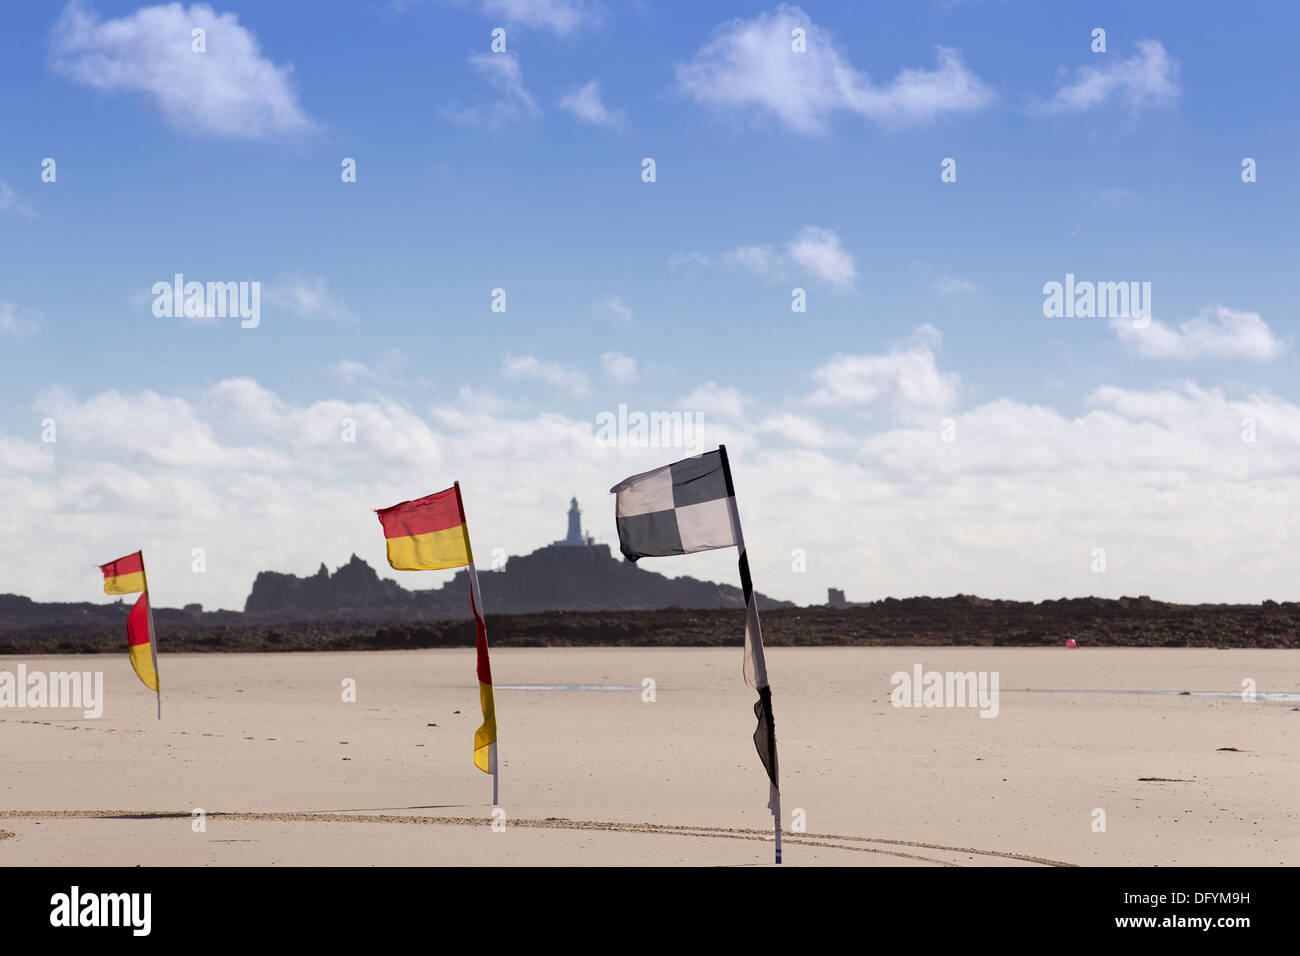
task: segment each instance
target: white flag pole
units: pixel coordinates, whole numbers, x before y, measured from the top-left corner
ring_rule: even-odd
[[[771,724],[771,698],[765,662],[765,657],[757,606],[757,599],[754,593],[727,453],[724,445],[720,445],[719,450],[728,496],[728,508],[733,536],[738,552],[739,570],[746,607],[744,674],[747,683],[760,692],[759,718],[761,727],[766,724],[767,737],[771,748],[770,758],[773,765],[769,781],[770,787],[769,807],[774,818],[775,863],[782,863],[781,842],[782,822],[779,791],[776,781],[776,747],[774,729]],[[766,769],[768,760],[762,759]]]

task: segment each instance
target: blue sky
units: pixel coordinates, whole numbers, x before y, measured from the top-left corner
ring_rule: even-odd
[[[595,416],[618,407],[695,412],[732,448],[759,590],[807,602],[838,584],[853,598],[962,591],[1017,598],[1140,592],[1177,600],[1293,598],[1292,518],[1284,506],[1300,454],[1295,368],[1296,124],[1287,121],[1300,75],[1281,4],[806,3],[801,6],[517,0],[144,6],[102,1],[11,9],[0,47],[0,485],[0,589],[73,601],[94,593],[67,571],[143,545],[159,553],[160,602],[239,606],[257,568],[305,572],[357,552],[378,565],[383,549],[367,510],[463,481],[490,548],[519,554],[561,535],[568,496],[578,494],[599,539],[614,540],[610,484],[688,452],[592,447]],[[1153,328],[1129,331],[1105,318],[1045,318],[1042,286],[1069,273],[1088,280],[1150,282]],[[180,271],[188,280],[261,282],[261,325],[155,317],[149,288]],[[732,580],[734,555],[647,563],[655,570]],[[343,446],[329,434],[344,417],[359,422],[357,443]],[[194,25],[207,29],[205,53],[189,49]],[[340,181],[343,158],[357,160],[357,183]],[[956,159],[957,181],[939,181],[943,158]],[[1258,181],[1242,182],[1242,158],[1257,160]],[[490,311],[492,289],[506,289],[506,312]],[[506,30],[506,53],[489,51],[495,27]],[[790,311],[794,287],[806,290],[807,312]],[[791,28],[806,31],[806,52],[790,50]],[[43,158],[56,160],[57,181],[41,182]],[[656,182],[642,182],[643,158],[655,159]],[[56,442],[41,441],[45,418],[60,427]],[[191,570],[194,547],[208,555],[202,575]],[[1106,30],[1106,52],[1091,50],[1095,27]]]

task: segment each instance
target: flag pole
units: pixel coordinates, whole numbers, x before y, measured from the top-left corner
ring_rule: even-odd
[[[476,566],[472,558],[472,552],[468,532],[468,526],[460,490],[459,482],[455,480],[456,497],[465,538],[466,550],[471,559],[468,564],[472,609],[476,619],[476,626],[482,623],[485,643],[486,639],[485,617]],[[493,740],[489,745],[490,764],[493,783],[493,806],[499,806],[499,755],[497,742]],[[493,697],[493,715],[495,715],[495,706]]]
[[[145,587],[145,596],[148,615],[148,623],[151,655],[155,680],[159,684],[156,689],[157,703],[157,719],[161,721],[161,682],[157,662],[156,646],[157,642],[153,616],[152,602],[150,598],[144,561],[141,551],[141,572]]]
[[[756,598],[754,594],[747,553],[745,548],[729,461],[725,446],[720,444],[719,452],[724,474],[730,520],[738,556],[739,571],[746,608],[744,675],[747,683],[759,692],[759,702],[754,706],[759,723],[754,739],[761,759],[769,775],[770,793],[768,805],[773,814],[774,830],[775,864],[782,864],[781,836],[782,826],[776,744],[769,686]]]
[[[483,620],[483,608],[476,567],[471,561],[468,566],[470,582],[472,604],[476,615],[479,620]],[[493,806],[499,805],[499,755],[497,749],[497,742],[493,741],[490,745],[493,786]]]

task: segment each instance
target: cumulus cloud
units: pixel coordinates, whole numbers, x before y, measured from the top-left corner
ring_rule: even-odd
[[[837,235],[832,231],[813,226],[806,226],[787,244],[787,254],[792,261],[809,273],[832,284],[841,286],[850,284],[856,275],[856,268],[852,256],[843,248]]]
[[[1168,53],[1160,42],[1153,40],[1139,41],[1137,52],[1126,59],[1110,54],[1094,56],[1094,63],[1078,69],[1071,80],[1063,84],[1049,100],[1040,107],[1043,112],[1051,114],[1072,114],[1084,112],[1114,100],[1122,102],[1135,112],[1146,107],[1172,105],[1182,93],[1179,62]]]
[[[939,369],[934,351],[937,346],[937,330],[927,325],[916,330],[911,341],[882,354],[838,354],[813,372],[812,377],[819,387],[806,400],[811,407],[881,408],[907,417],[933,414],[950,409],[957,404],[960,392],[960,377],[955,373],[944,372]]]
[[[830,429],[816,419],[809,416],[786,412],[769,416],[758,424],[758,432],[773,434],[792,444],[810,448],[823,449],[844,441],[844,437]]]
[[[586,395],[590,390],[590,385],[587,375],[580,370],[563,364],[540,360],[532,356],[507,356],[502,362],[502,371],[507,378],[526,381],[539,381],[580,397]]]
[[[850,287],[857,274],[856,263],[835,232],[818,226],[806,225],[781,248],[771,245],[750,245],[738,247],[717,256],[696,252],[674,255],[668,263],[674,268],[689,264],[711,267],[718,265],[740,269],[769,280],[781,279],[790,274],[814,277],[838,287]]]
[[[103,20],[80,0],[74,0],[63,10],[50,36],[50,63],[54,70],[83,85],[108,92],[138,93],[148,99],[169,124],[188,132],[234,138],[255,138],[312,129],[315,124],[304,111],[291,84],[292,66],[278,66],[263,55],[255,35],[232,13],[218,13],[208,4],[149,6],[117,19]],[[192,30],[206,30],[206,53],[192,51]]]
[[[1282,357],[1289,351],[1289,345],[1276,337],[1258,313],[1237,311],[1218,306],[1182,323],[1175,328],[1153,319],[1145,328],[1136,328],[1131,320],[1112,319],[1110,324],[1121,340],[1135,353],[1146,357],[1168,359],[1188,359],[1211,358],[1268,361]]]
[[[942,114],[977,111],[993,100],[993,93],[986,83],[968,69],[956,49],[937,47],[935,69],[905,68],[889,84],[879,85],[852,65],[829,32],[815,25],[800,7],[784,5],[751,19],[735,19],[720,26],[689,62],[675,65],[677,90],[698,102],[721,108],[753,111],[775,117],[787,129],[806,135],[825,134],[835,113],[846,112],[889,126],[928,123]],[[806,52],[792,51],[792,30],[806,31]]]
[[[636,382],[639,376],[636,359],[611,350],[601,355],[601,363],[606,375],[618,384],[628,384]]]
[[[491,103],[463,108],[448,106],[442,109],[442,115],[450,121],[495,132],[506,131],[534,121],[542,115],[542,110],[524,85],[521,67],[514,53],[478,53],[469,56],[469,63],[474,70],[483,75],[490,85],[498,91],[500,97]]]
[[[681,398],[679,404],[683,410],[704,415],[709,418],[721,419],[734,422],[742,419],[751,400],[734,387],[720,385],[713,381],[708,381]]]
[[[965,593],[1032,600],[1086,594],[1142,594],[1183,601],[1252,601],[1295,598],[1300,565],[1293,543],[1300,535],[1300,407],[1269,392],[1205,387],[1187,382],[1150,390],[1103,385],[1085,395],[1080,415],[1005,397],[945,412],[953,428],[948,436],[937,414],[870,424],[860,418],[834,423],[842,407],[766,408],[730,385],[710,381],[674,407],[705,412],[710,434],[729,446],[755,579],[767,593],[807,602],[824,601],[826,585],[848,587],[850,598]],[[674,449],[600,446],[591,414],[526,413],[468,391],[421,414],[392,398],[288,400],[253,379],[235,377],[188,397],[153,392],[45,393],[32,404],[33,421],[49,416],[58,422],[58,443],[0,431],[0,524],[9,542],[54,542],[56,546],[0,548],[2,589],[47,600],[78,600],[86,595],[65,572],[143,547],[150,555],[151,584],[165,604],[239,607],[260,569],[312,573],[320,563],[343,564],[354,551],[385,574],[384,546],[371,509],[415,497],[460,478],[475,516],[475,543],[481,552],[525,553],[552,540],[571,493],[584,505],[584,522],[600,542],[617,541],[608,487],[618,479],[673,461]],[[647,569],[734,582],[734,552],[646,560]],[[796,546],[808,554],[807,573],[792,573],[788,556]],[[207,550],[207,574],[189,571],[195,546]],[[1090,571],[1096,548],[1106,550],[1107,573]],[[922,348],[913,341],[886,355]]]
[[[579,120],[593,126],[616,130],[626,128],[626,118],[623,109],[611,109],[605,105],[601,97],[599,80],[593,80],[569,91],[561,98],[559,105],[570,112]]]

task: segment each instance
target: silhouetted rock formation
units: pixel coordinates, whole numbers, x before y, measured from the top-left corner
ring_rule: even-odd
[[[350,561],[331,575],[323,562],[314,576],[302,578],[289,574],[267,571],[258,574],[244,608],[246,613],[260,613],[290,610],[320,610],[375,607],[392,602],[403,603],[410,594],[393,581],[381,579],[367,563],[353,553]]]
[[[741,589],[687,577],[671,579],[612,556],[609,545],[556,545],[540,548],[529,555],[510,558],[502,570],[479,574],[487,614],[513,614],[560,610],[608,611],[621,610],[650,610],[671,607],[706,609],[744,607]],[[355,554],[331,576],[323,564],[314,576],[303,578],[275,572],[260,572],[245,605],[246,613],[264,615],[375,617],[377,612],[395,621],[469,618],[468,573],[460,570],[443,588],[410,592],[391,580],[383,579]],[[793,606],[758,594],[760,610]]]

